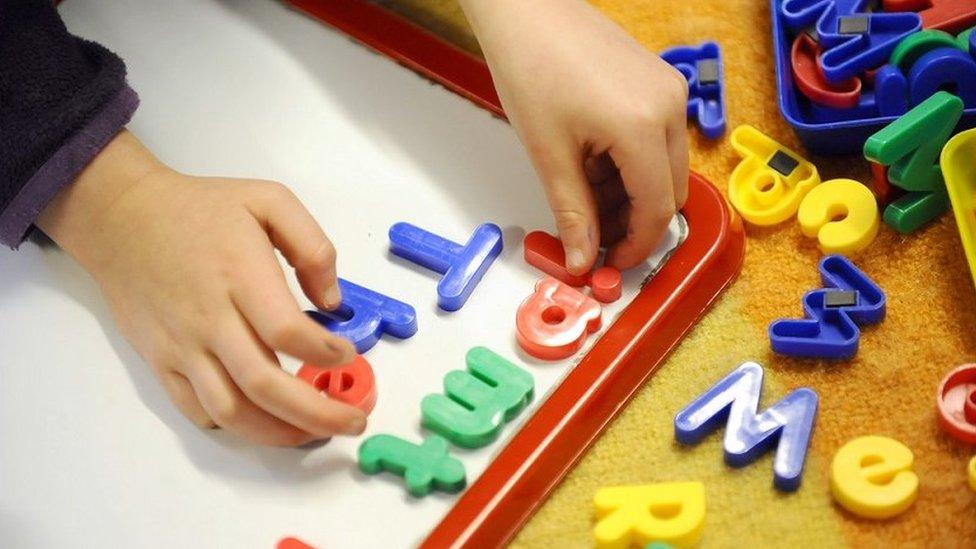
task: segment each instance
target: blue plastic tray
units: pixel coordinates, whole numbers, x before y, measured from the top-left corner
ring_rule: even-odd
[[[771,11],[773,43],[776,65],[778,103],[782,115],[792,127],[806,149],[812,153],[825,155],[862,154],[863,145],[867,138],[897,118],[893,116],[848,119],[827,122],[815,121],[811,115],[811,102],[796,90],[793,80],[790,59],[791,42],[779,9],[784,0],[770,0]],[[976,107],[965,110],[956,131],[976,127]],[[839,118],[843,116],[842,111],[836,111]]]

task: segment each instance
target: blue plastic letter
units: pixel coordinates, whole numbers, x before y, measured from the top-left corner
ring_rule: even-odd
[[[938,48],[924,54],[912,65],[908,75],[910,94],[910,104],[913,108],[941,90],[948,89],[962,100],[965,108],[976,107],[976,61],[967,53],[955,48]]]
[[[917,13],[907,12],[882,12],[869,10],[870,0],[783,0],[780,11],[787,24],[795,32],[801,31],[815,20],[818,40],[825,48],[820,60],[825,79],[833,83],[839,83],[885,63],[893,50],[902,39],[922,27],[921,17]]]
[[[777,447],[773,465],[774,484],[780,491],[795,491],[800,487],[805,459],[818,407],[818,395],[809,388],[797,388],[761,414],[757,413],[763,382],[763,368],[755,363],[747,361],[692,402],[677,414],[674,421],[676,438],[680,443],[689,445],[698,443],[706,436],[725,424],[724,453],[726,463],[734,467],[745,466],[773,447]]]
[[[808,292],[803,298],[803,305],[807,319],[793,320],[777,320],[769,326],[769,335],[772,348],[775,352],[790,356],[839,359],[852,357],[857,351],[860,333],[858,326],[878,323],[885,317],[886,297],[882,289],[845,257],[838,255],[828,255],[821,260],[819,267],[824,288]],[[831,306],[828,302],[828,293],[854,292],[854,305]]]
[[[336,311],[305,311],[309,316],[329,330],[351,341],[355,346],[358,353],[363,354],[375,345],[383,333],[402,339],[409,338],[417,332],[416,312],[412,306],[340,278],[339,285],[342,295],[342,303]]]
[[[703,134],[710,139],[716,139],[725,131],[726,125],[724,89],[724,78],[720,46],[713,42],[705,42],[696,47],[684,46],[668,49],[661,53],[662,59],[676,68],[688,80],[689,90],[687,106],[687,116],[696,121]]]
[[[446,311],[455,311],[461,308],[494,260],[502,252],[503,242],[501,229],[497,225],[486,223],[478,226],[467,243],[463,246],[406,222],[399,222],[390,227],[389,234],[392,253],[444,275],[437,287],[439,307]]]

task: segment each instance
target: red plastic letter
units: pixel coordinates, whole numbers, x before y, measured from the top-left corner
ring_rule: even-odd
[[[953,437],[968,444],[976,444],[976,364],[966,364],[950,372],[941,382],[937,396],[937,407],[939,414],[940,423],[944,430]]]
[[[602,267],[591,274],[583,275],[571,275],[565,267],[565,253],[561,242],[558,238],[543,231],[534,231],[526,235],[523,242],[525,261],[545,273],[573,287],[590,286],[594,298],[603,303],[609,303],[621,298],[622,278],[620,273],[617,269],[607,266]]]
[[[795,82],[798,89],[813,102],[839,109],[856,107],[860,99],[862,83],[859,78],[853,77],[837,85],[829,84],[823,74],[819,62],[821,48],[807,33],[800,33],[794,41],[791,51],[791,63]]]
[[[368,361],[360,354],[351,363],[339,366],[325,368],[306,363],[297,371],[297,377],[301,378],[329,397],[336,399],[356,407],[369,414],[374,407],[377,399],[374,374]]]
[[[884,10],[893,12],[900,11],[916,11],[920,14],[924,28],[942,30],[953,34],[958,33],[976,24],[976,4],[969,0],[884,0]]]
[[[520,305],[517,312],[516,335],[520,346],[529,354],[537,358],[547,360],[559,360],[570,356],[579,351],[588,335],[600,329],[602,312],[600,303],[554,278],[548,277],[537,282],[534,293]]]

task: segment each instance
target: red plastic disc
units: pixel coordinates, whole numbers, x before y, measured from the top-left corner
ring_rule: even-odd
[[[937,396],[937,406],[941,425],[950,435],[959,440],[971,444],[976,444],[976,364],[966,364],[952,371],[941,382]]]
[[[357,355],[353,362],[339,366],[325,368],[306,363],[297,371],[297,376],[312,385],[318,390],[330,397],[352,405],[369,414],[376,404],[377,396],[374,374],[368,361],[361,355]]]
[[[603,303],[610,303],[620,299],[622,292],[622,276],[619,270],[612,267],[604,266],[593,272],[590,281],[591,290],[594,298]]]

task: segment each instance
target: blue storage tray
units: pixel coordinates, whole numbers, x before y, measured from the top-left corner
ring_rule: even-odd
[[[793,128],[804,147],[811,153],[825,155],[862,154],[863,145],[867,138],[897,118],[896,116],[861,118],[828,122],[815,122],[810,115],[810,101],[795,89],[793,80],[790,55],[791,43],[786,26],[781,18],[779,8],[784,0],[770,0],[773,42],[776,66],[778,103],[782,115]],[[976,107],[965,110],[956,131],[976,127]]]

